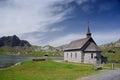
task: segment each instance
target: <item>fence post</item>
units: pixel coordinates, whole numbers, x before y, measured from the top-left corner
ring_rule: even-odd
[[[114,68],[114,63],[112,63],[112,66],[111,64],[112,67],[112,71]]]

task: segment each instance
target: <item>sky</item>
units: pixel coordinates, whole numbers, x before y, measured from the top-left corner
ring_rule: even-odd
[[[88,22],[90,23],[89,24],[93,39],[95,40],[98,45],[100,45],[112,42],[117,40],[120,39],[120,0],[0,0],[0,37],[5,36],[9,36],[16,35],[21,39],[23,39],[29,41],[32,45],[45,46],[45,45],[58,46],[62,45],[67,44],[74,40],[84,38],[86,37],[87,28],[88,26]]]

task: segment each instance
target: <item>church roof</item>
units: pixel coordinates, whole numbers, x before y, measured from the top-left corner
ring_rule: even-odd
[[[81,39],[73,41],[69,44],[67,46],[64,50],[66,51],[69,50],[79,50],[77,49],[84,51],[101,51],[101,50],[97,45],[93,39],[92,40],[90,29],[88,24],[88,30],[87,31],[86,38]]]
[[[65,50],[78,49],[82,48],[85,43],[90,39],[88,38],[85,38],[81,39],[73,41],[69,44],[67,46],[65,49]]]
[[[84,51],[101,51],[101,50],[94,42],[90,42],[90,43]]]
[[[86,37],[88,38],[85,38],[73,41],[69,44],[67,46],[64,50],[66,51],[67,50],[77,50],[80,49],[78,50],[89,51],[101,51],[101,50],[90,36],[90,38]]]

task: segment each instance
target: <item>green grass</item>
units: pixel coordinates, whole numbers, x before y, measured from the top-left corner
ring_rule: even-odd
[[[35,52],[31,52],[26,54],[27,53],[22,53],[18,56],[25,56],[38,57],[42,57],[46,55],[46,54],[50,57],[63,57],[58,53],[60,52],[48,52],[39,51]],[[17,53],[7,52],[0,52],[0,54],[11,55],[13,54],[14,56],[14,54],[17,55]]]
[[[112,68],[112,63],[106,63],[108,64],[104,64],[103,67],[105,70],[111,70]],[[120,63],[114,63],[114,69],[120,68]]]
[[[17,47],[19,48],[12,47],[14,48],[6,46],[4,47],[0,47],[0,54],[10,55],[14,55],[27,56],[41,57],[42,57],[47,54],[48,56],[55,57],[61,57],[63,52],[62,51],[54,52],[38,51],[36,51],[32,50],[32,47]],[[20,54],[19,55],[19,53],[20,53]]]
[[[103,49],[103,54],[108,57],[108,62],[120,63],[120,47],[114,47],[110,49]],[[116,52],[114,53],[108,53],[108,50],[114,50]]]
[[[40,50],[42,51],[36,51],[32,48],[34,47],[15,47],[3,46],[5,47],[0,47],[0,54],[14,55],[18,55],[18,54],[21,56],[32,56],[37,57],[35,56],[40,57],[42,57],[47,54],[48,56],[55,57],[61,57],[61,56],[63,52],[61,51],[57,51],[51,52],[47,51],[49,52],[44,51]],[[19,53],[20,53],[21,54],[19,54]]]
[[[0,80],[76,80],[78,78],[89,75],[95,73],[99,72],[97,71],[95,71],[92,67],[91,65],[82,64],[78,64],[70,63],[62,62],[46,61],[40,61],[36,62],[30,61],[28,62],[22,62],[21,65],[18,65],[14,67],[5,69],[6,70],[0,70]]]
[[[55,57],[62,57],[56,52],[47,52],[40,51],[36,52],[32,52],[27,54],[24,53],[19,56],[31,56],[38,57],[42,57],[46,55],[47,53],[48,56]]]

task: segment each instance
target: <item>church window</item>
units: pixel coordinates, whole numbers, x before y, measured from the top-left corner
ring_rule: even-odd
[[[93,53],[91,53],[91,58],[93,58]]]
[[[75,53],[75,58],[77,58],[77,53]]]
[[[67,54],[67,59],[68,57],[68,52]]]
[[[72,52],[71,54],[71,59],[72,57]]]

